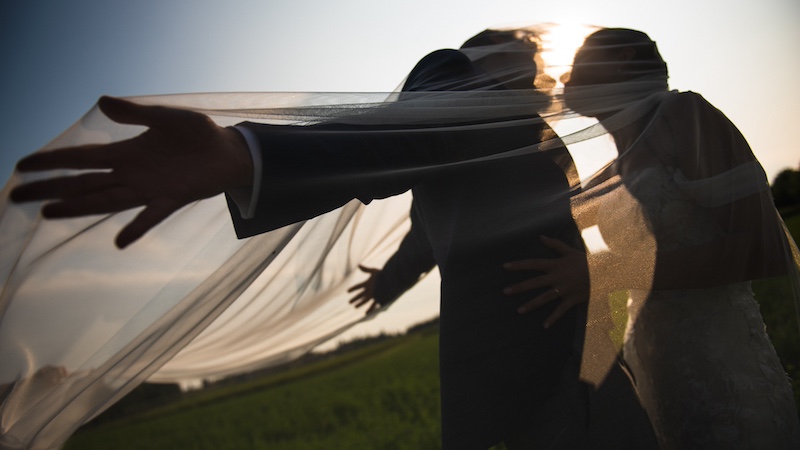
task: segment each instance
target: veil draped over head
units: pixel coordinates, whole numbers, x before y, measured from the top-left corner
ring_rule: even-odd
[[[450,168],[567,147],[573,160],[562,167],[570,186],[567,199],[543,198],[544,204],[567,200],[587,251],[591,296],[582,371],[584,378],[600,384],[637,312],[629,307],[653,292],[700,289],[756,280],[756,299],[793,307],[799,297],[797,249],[773,205],[766,176],[741,135],[725,117],[696,94],[668,91],[665,65],[633,60],[613,65],[602,58],[621,46],[612,39],[600,40],[572,61],[585,36],[597,29],[544,25],[502,32],[476,46],[467,41],[462,52],[485,70],[472,79],[428,85],[425,90],[382,93],[224,93],[140,97],[129,99],[139,104],[171,106],[199,111],[225,127],[243,122],[289,125],[323,143],[354,132],[374,141],[378,163],[363,171],[341,170],[348,183],[374,184],[385,178],[401,180],[370,198],[331,205],[323,215],[291,221],[277,229],[245,239],[237,239],[222,195],[187,205],[123,252],[113,247],[114,236],[138,211],[55,221],[42,219],[39,204],[11,204],[7,194],[15,186],[43,175],[14,173],[0,198],[1,275],[4,285],[0,299],[0,448],[53,448],[63,443],[74,430],[145,381],[187,383],[198,380],[215,380],[292,360],[364,319],[363,312],[349,305],[347,289],[364,277],[356,269],[360,263],[381,268],[409,229],[407,180]],[[106,143],[132,138],[144,128],[113,123],[96,106],[43,150],[89,143]],[[470,151],[464,142],[448,138],[544,123],[556,133],[529,138],[525,144],[498,142],[498,148]],[[411,154],[420,142],[435,141],[442,151],[401,165],[392,154],[400,139]],[[285,189],[309,189],[309,196],[321,195],[327,182],[310,172],[297,185],[285,184]],[[503,206],[534,218],[547,214],[512,202]],[[514,224],[492,224],[489,218],[485,229],[475,231],[476,244],[490,227],[508,227]],[[669,192],[647,188],[655,176]],[[313,126],[338,123],[340,132]],[[621,67],[636,77],[615,78]],[[660,151],[666,146],[679,152]]]

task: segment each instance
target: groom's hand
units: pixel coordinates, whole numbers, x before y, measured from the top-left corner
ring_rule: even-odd
[[[363,272],[369,275],[366,280],[350,287],[347,291],[350,293],[358,291],[349,301],[356,309],[366,304],[370,304],[365,314],[368,315],[377,310],[382,306],[375,298],[375,288],[376,278],[381,271],[380,269],[367,267],[359,264],[359,269]]]
[[[98,103],[102,112],[115,122],[147,126],[147,130],[134,138],[109,144],[78,146],[37,153],[20,160],[16,168],[22,172],[74,169],[89,170],[76,175],[55,177],[20,185],[11,192],[11,199],[16,202],[51,200],[41,209],[45,218],[64,218],[117,212],[141,206],[146,207],[117,235],[116,244],[120,249],[126,247],[181,207],[193,201],[213,196],[234,188],[252,185],[253,172],[252,161],[244,138],[234,129],[219,127],[206,115],[186,110],[157,106],[144,106],[120,99],[104,97]]]

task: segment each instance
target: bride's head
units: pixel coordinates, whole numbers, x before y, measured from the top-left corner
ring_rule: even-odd
[[[653,92],[667,90],[668,67],[660,54],[654,41],[646,34],[636,30],[616,28],[606,28],[589,35],[575,55],[571,72],[563,77],[565,98],[569,107],[573,110],[586,115],[596,115],[590,112],[614,106],[612,103],[618,98],[630,101],[631,96],[646,95]]]
[[[666,80],[668,75],[667,66],[660,54],[655,43],[643,32],[629,29],[607,28],[598,31],[588,36],[575,56],[571,73],[564,84],[568,86],[581,86],[622,82],[645,78]]]

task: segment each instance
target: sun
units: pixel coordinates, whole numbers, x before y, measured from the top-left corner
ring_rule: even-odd
[[[588,35],[599,29],[598,27],[583,25],[571,24],[553,24],[544,30],[540,36],[541,52],[541,57],[545,64],[544,73],[556,81],[556,87],[564,87],[560,80],[563,75],[571,70],[571,66],[575,53]]]

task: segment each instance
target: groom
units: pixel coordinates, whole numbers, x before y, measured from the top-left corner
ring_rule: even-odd
[[[522,279],[521,275],[502,270],[502,263],[535,255],[548,258],[557,255],[536,237],[545,234],[579,246],[580,239],[570,213],[568,173],[575,173],[566,148],[478,163],[468,163],[423,173],[371,176],[376,167],[400,167],[445,152],[487,154],[499,148],[521,148],[556,136],[538,117],[505,116],[508,126],[490,130],[468,130],[469,140],[447,127],[433,144],[424,136],[405,145],[402,151],[392,151],[396,139],[410,139],[401,132],[392,132],[380,142],[363,135],[363,129],[328,122],[299,130],[253,124],[241,124],[264,149],[292,148],[296,151],[267,154],[255,217],[245,218],[234,205],[231,212],[238,235],[244,237],[321,213],[355,196],[363,201],[412,188],[416,236],[424,235],[428,244],[426,260],[439,266],[442,277],[440,347],[440,366],[443,444],[447,448],[487,448],[504,439],[509,445],[515,439],[546,448],[580,448],[586,426],[586,393],[578,378],[580,350],[578,311],[573,309],[547,329],[542,325],[557,305],[549,305],[526,316],[516,312],[527,296],[504,296],[503,288]],[[531,90],[536,72],[536,43],[513,32],[485,32],[468,41],[460,50],[441,50],[424,57],[409,75],[399,101],[413,101],[413,92],[468,90],[507,91],[514,87],[527,88],[518,95],[541,95]],[[332,139],[340,139],[341,151],[331,151]]]

